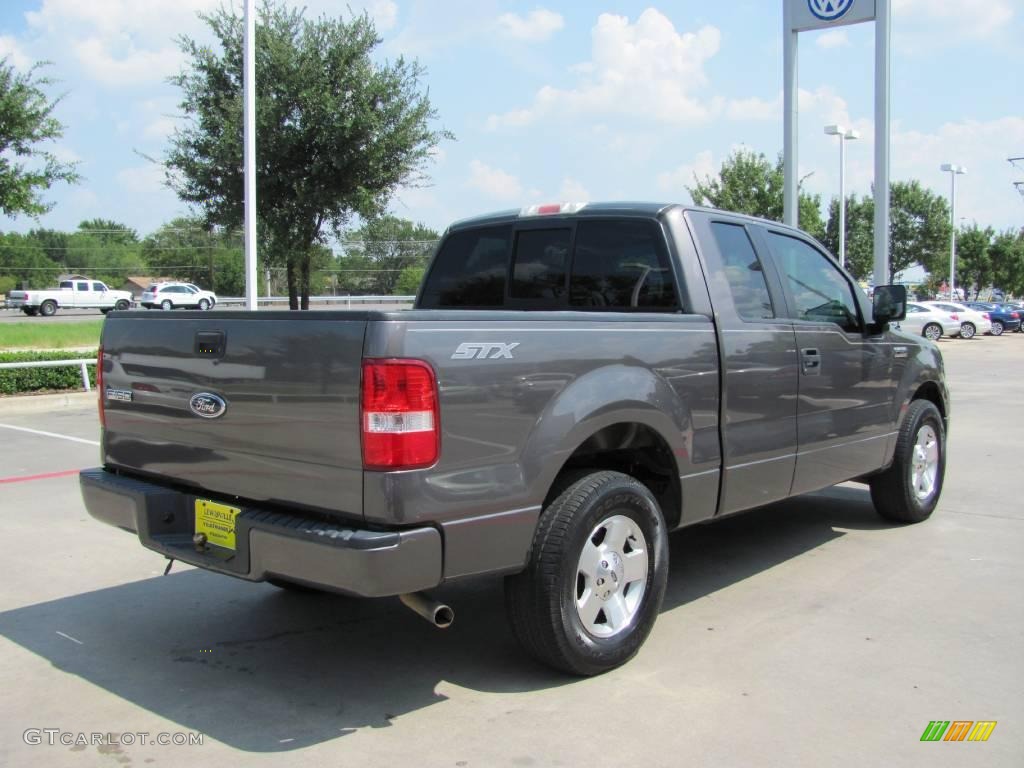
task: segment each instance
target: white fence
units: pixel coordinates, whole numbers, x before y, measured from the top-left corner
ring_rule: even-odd
[[[8,363],[0,363],[0,370],[7,369],[15,369],[49,367],[80,366],[82,383],[85,391],[87,392],[91,391],[87,366],[92,365],[96,365],[97,359],[73,359],[71,360],[39,361]]]

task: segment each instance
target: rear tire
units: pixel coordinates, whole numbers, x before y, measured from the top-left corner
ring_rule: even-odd
[[[945,440],[943,419],[935,405],[928,400],[916,400],[911,402],[899,429],[893,462],[888,469],[870,479],[871,496],[876,510],[886,520],[899,523],[916,523],[927,519],[936,507],[943,485],[945,462]]]
[[[169,300],[163,300],[160,305],[161,309],[165,311],[169,311],[173,309],[173,303]]]
[[[541,513],[526,570],[505,580],[506,610],[513,633],[526,652],[550,667],[575,675],[596,675],[620,666],[635,655],[653,627],[663,599],[668,574],[668,544],[664,520],[651,490],[632,477],[612,470],[590,473],[570,485]]]
[[[960,335],[961,339],[972,339],[976,334],[976,328],[974,324],[969,322],[965,322],[961,324]]]
[[[39,314],[46,317],[50,317],[56,314],[58,306],[56,302],[52,300],[46,300],[39,306]]]
[[[991,335],[996,336],[1001,336],[1004,331],[1004,327],[1002,323],[998,321],[993,321],[991,329]]]
[[[926,338],[932,341],[937,341],[942,337],[943,333],[942,327],[936,323],[929,323],[923,328],[922,335]]]

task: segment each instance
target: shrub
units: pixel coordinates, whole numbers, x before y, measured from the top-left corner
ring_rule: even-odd
[[[6,369],[0,369],[0,394],[6,395],[45,390],[66,390],[81,389],[82,385],[80,366],[63,366],[61,367]],[[0,364],[5,363],[73,359],[96,359],[97,354],[95,350],[89,352],[64,352],[60,351],[38,352],[0,352]],[[96,365],[89,365],[88,369],[91,386],[95,386]]]

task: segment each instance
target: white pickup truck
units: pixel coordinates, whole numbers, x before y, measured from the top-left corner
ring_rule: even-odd
[[[130,292],[109,289],[104,283],[84,278],[76,278],[61,281],[58,288],[42,290],[10,291],[7,295],[7,303],[9,307],[22,309],[24,313],[31,316],[40,315],[48,317],[54,315],[59,308],[86,308],[99,309],[105,314],[113,309],[122,310],[130,309],[133,297]]]

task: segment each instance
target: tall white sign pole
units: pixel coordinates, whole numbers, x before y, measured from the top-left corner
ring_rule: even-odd
[[[889,181],[890,159],[890,45],[891,10],[890,0],[875,0],[875,125],[874,148],[874,266],[873,275],[875,286],[889,283],[890,211],[890,185]]]
[[[798,222],[798,84],[797,57],[799,32],[876,21],[875,66],[874,269],[875,285],[885,284],[888,276],[889,243],[890,45],[890,27],[891,15],[890,0],[783,0],[784,34],[784,222],[796,226]]]
[[[794,227],[798,226],[798,99],[798,32],[794,27],[792,10],[793,0],[786,0],[783,8],[784,26],[784,178],[783,222]]]
[[[245,0],[244,8],[243,101],[244,123],[243,129],[244,155],[244,237],[246,304],[248,310],[253,311],[257,309],[257,268],[256,213],[255,108],[255,0]]]

